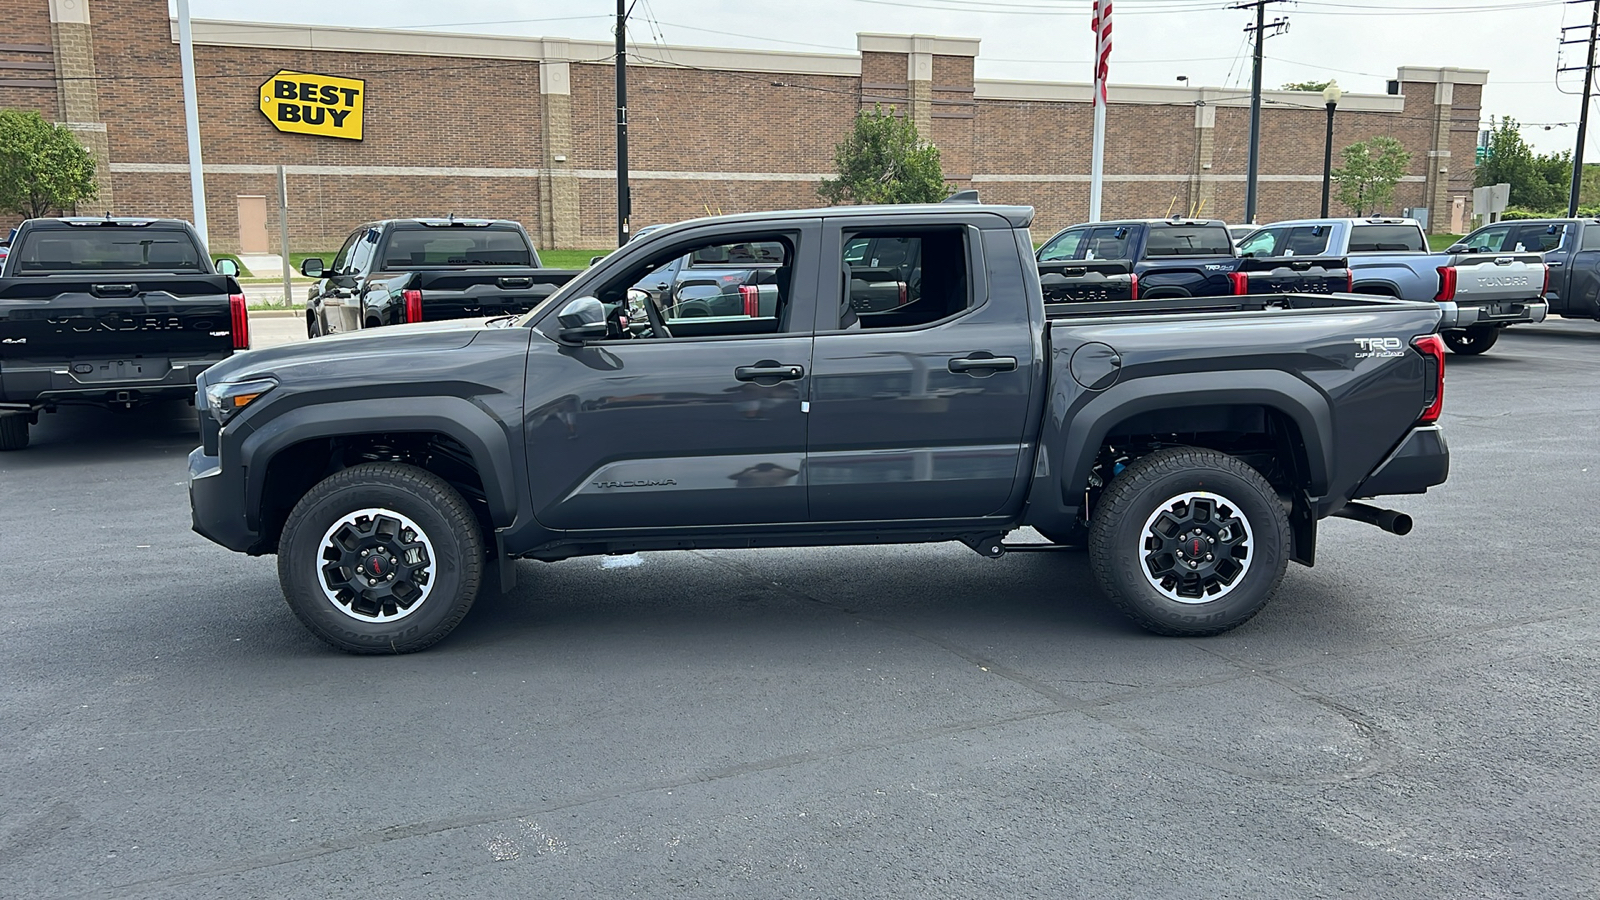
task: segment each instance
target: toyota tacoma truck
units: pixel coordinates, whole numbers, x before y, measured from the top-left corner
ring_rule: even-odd
[[[17,228],[0,277],[0,450],[23,450],[39,414],[70,403],[128,410],[164,398],[193,399],[197,374],[249,346],[247,307],[233,260],[210,261],[195,229],[189,223],[169,218],[67,218],[26,220]]]
[[[1458,245],[1442,253],[1432,253],[1420,224],[1414,219],[1371,217],[1298,220],[1269,224],[1240,241],[1240,252],[1246,254],[1281,256],[1285,252],[1344,255],[1353,275],[1352,291],[1360,293],[1455,304],[1458,324],[1440,332],[1448,348],[1464,356],[1484,353],[1495,344],[1501,331],[1512,324],[1543,322],[1549,309],[1544,296],[1548,271],[1536,252],[1472,252]]]
[[[1282,254],[1272,258],[1240,258],[1226,224],[1215,220],[1170,219],[1113,221],[1070,226],[1050,238],[1035,254],[1045,274],[1046,299],[1117,299],[1119,287],[1113,281],[1104,297],[1095,271],[1052,284],[1051,269],[1067,264],[1097,266],[1099,275],[1112,275],[1105,267],[1112,260],[1126,265],[1132,299],[1158,299],[1280,293],[1330,293],[1348,291],[1351,277],[1344,261],[1335,255]]]
[[[1600,219],[1568,219],[1551,218],[1512,221],[1490,224],[1467,235],[1447,250],[1454,253],[1540,253],[1548,273],[1545,294],[1550,313],[1566,318],[1600,320]]]
[[[578,270],[544,269],[523,226],[512,221],[445,217],[378,221],[357,228],[347,239],[330,265],[315,256],[301,261],[301,274],[318,280],[310,290],[306,310],[307,333],[310,338],[396,324],[525,313],[577,274]]]
[[[289,607],[318,638],[351,653],[408,653],[438,642],[466,616],[489,569],[503,587],[515,583],[514,561],[666,550],[959,541],[988,558],[1047,545],[1006,540],[1027,525],[1057,545],[1086,546],[1097,584],[1139,624],[1163,635],[1211,635],[1243,624],[1269,601],[1290,562],[1313,563],[1319,519],[1338,514],[1404,534],[1410,517],[1361,499],[1423,492],[1447,479],[1448,451],[1440,426],[1445,355],[1436,329],[1451,310],[1437,304],[1335,294],[1045,304],[1032,252],[1031,207],[937,204],[770,212],[679,222],[621,247],[522,317],[425,323],[254,351],[206,372],[199,385],[201,444],[188,459],[194,529],[232,551],[273,555]],[[681,318],[633,286],[654,269],[693,252],[755,241],[780,247],[772,309]],[[914,295],[885,309],[860,309],[852,292],[878,290],[845,255],[860,237],[911,240],[921,260]]]

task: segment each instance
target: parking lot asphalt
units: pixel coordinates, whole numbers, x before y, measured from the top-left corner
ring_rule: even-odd
[[[593,897],[1580,898],[1600,893],[1600,640],[1596,510],[1600,508],[1600,324],[1558,321],[1510,330],[1486,357],[1449,357],[1444,421],[1453,452],[1450,482],[1426,496],[1391,500],[1418,522],[1404,539],[1344,519],[1324,522],[1316,568],[1292,567],[1279,596],[1251,623],[1218,638],[1169,640],[1139,632],[1096,593],[1081,553],[1012,554],[991,562],[958,545],[673,553],[521,564],[517,589],[486,593],[457,632],[426,654],[358,659],[329,650],[298,625],[278,591],[274,559],[233,555],[190,532],[183,459],[196,440],[192,409],[176,404],[124,415],[74,409],[43,417],[30,449],[0,458],[0,895],[20,897]]]

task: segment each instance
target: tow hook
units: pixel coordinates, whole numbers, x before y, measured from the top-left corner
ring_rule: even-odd
[[[1413,520],[1408,514],[1360,503],[1349,503],[1332,514],[1336,516],[1373,525],[1387,532],[1402,536],[1410,533],[1414,525]]]

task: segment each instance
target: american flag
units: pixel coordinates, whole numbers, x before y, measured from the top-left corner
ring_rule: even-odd
[[[1107,87],[1112,30],[1111,19],[1112,5],[1110,0],[1094,0],[1091,28],[1096,34],[1094,81],[1099,101],[1103,103],[1107,102]]]

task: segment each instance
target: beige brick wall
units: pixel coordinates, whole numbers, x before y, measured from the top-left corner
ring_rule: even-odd
[[[296,246],[330,249],[356,224],[384,216],[450,213],[519,218],[543,245],[609,247],[616,232],[614,68],[609,63],[572,62],[569,93],[541,97],[538,61],[391,54],[234,48],[202,45],[197,48],[204,153],[207,177],[212,243],[219,251],[237,247],[237,196],[277,194],[272,165],[346,167],[346,172],[290,175],[290,223]],[[861,104],[882,96],[906,114],[911,91],[906,53],[864,52],[860,77],[635,66],[629,68],[631,183],[634,227],[701,215],[817,205],[817,177],[831,171],[834,150]],[[957,187],[977,186],[986,200],[1035,205],[1040,234],[1079,220],[1087,212],[1091,107],[1086,103],[975,99],[972,57],[934,55],[931,81],[918,83],[929,110],[926,135],[940,148],[946,175]],[[164,5],[143,0],[93,0],[93,52],[106,154],[123,169],[110,175],[117,212],[190,216],[178,59]],[[1242,214],[1249,110],[1218,107],[1213,128],[1201,131],[1192,103],[1113,106],[1109,112],[1104,210],[1107,217],[1183,214],[1206,197],[1205,215],[1237,220]],[[1309,109],[1268,106],[1264,114],[1258,213],[1261,220],[1314,214],[1320,199],[1324,111],[1311,97]],[[366,79],[365,141],[354,142],[277,132],[257,108],[262,75],[280,68]],[[1413,153],[1412,174],[1425,176],[1434,129],[1433,84],[1407,84],[1403,113],[1340,112],[1336,121],[1336,147],[1383,133],[1399,138]],[[1452,154],[1444,197],[1470,190],[1480,90],[1458,84],[1446,131]],[[13,40],[51,42],[47,0],[14,0]],[[0,91],[0,100],[55,112],[58,98],[55,88]],[[439,173],[458,167],[526,170],[525,178]],[[1423,204],[1424,184],[1407,181],[1398,189],[1397,207]],[[270,233],[277,239],[276,202],[269,202]],[[429,174],[387,172],[392,167],[426,168]],[[996,176],[1044,176],[1046,180],[989,180]]]

